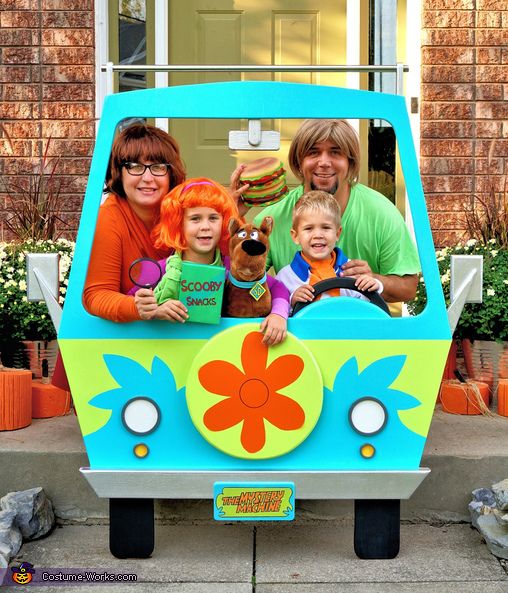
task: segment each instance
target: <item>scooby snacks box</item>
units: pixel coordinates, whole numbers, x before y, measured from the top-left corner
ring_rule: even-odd
[[[225,278],[225,268],[221,267],[194,263],[190,262],[183,262],[179,296],[179,300],[187,307],[189,316],[188,321],[201,323],[218,324],[220,320]]]

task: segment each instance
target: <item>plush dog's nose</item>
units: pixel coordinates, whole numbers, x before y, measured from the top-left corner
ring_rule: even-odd
[[[250,256],[254,256],[263,254],[266,250],[266,246],[261,242],[256,240],[249,239],[242,242],[241,246],[244,251]]]

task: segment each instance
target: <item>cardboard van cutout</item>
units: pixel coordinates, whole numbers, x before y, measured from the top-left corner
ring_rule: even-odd
[[[419,466],[451,337],[405,103],[403,97],[330,87],[270,82],[232,82],[130,92],[106,98],[92,162],[63,317],[58,337],[91,467],[81,470],[99,496],[111,499],[111,550],[117,557],[148,556],[153,548],[153,498],[213,498],[216,483],[215,502],[237,500],[228,494],[228,485],[243,490],[260,504],[273,495],[284,501],[283,515],[299,499],[355,499],[355,552],[364,558],[388,558],[398,554],[400,499],[409,498],[430,470]],[[349,298],[319,300],[288,321],[288,338],[274,349],[262,346],[258,320],[224,318],[217,324],[170,324],[159,320],[118,324],[88,314],[83,307],[82,295],[111,145],[119,122],[133,116],[147,118],[379,118],[389,121],[395,130],[428,300],[427,308],[417,317],[393,318],[371,303]],[[134,512],[143,527],[133,536],[125,526]]]

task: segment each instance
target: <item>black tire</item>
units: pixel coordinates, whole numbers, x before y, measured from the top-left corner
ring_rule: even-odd
[[[154,499],[133,499],[111,498],[110,503],[110,518],[109,541],[111,554],[120,559],[131,558],[147,558],[152,554],[154,547]]]
[[[362,559],[393,559],[398,555],[400,547],[400,500],[355,500],[354,550],[357,556]]]
[[[325,292],[335,288],[346,288],[357,292],[363,295],[367,298],[374,304],[390,315],[389,309],[383,298],[376,292],[359,290],[359,289],[355,287],[355,279],[347,277],[341,278],[332,278],[321,281],[313,285],[314,291],[314,298]],[[312,304],[313,300],[309,302],[297,302],[293,309],[293,316],[306,306]]]

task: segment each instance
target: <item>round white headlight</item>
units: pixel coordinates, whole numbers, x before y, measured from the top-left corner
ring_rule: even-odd
[[[387,420],[387,414],[385,406],[377,399],[366,397],[355,402],[351,407],[349,413],[349,419],[354,430],[361,434],[368,435],[376,434],[384,428]]]
[[[126,428],[133,433],[142,435],[151,433],[156,429],[160,421],[160,411],[156,403],[150,399],[144,397],[140,397],[129,400],[122,410],[122,420]]]

